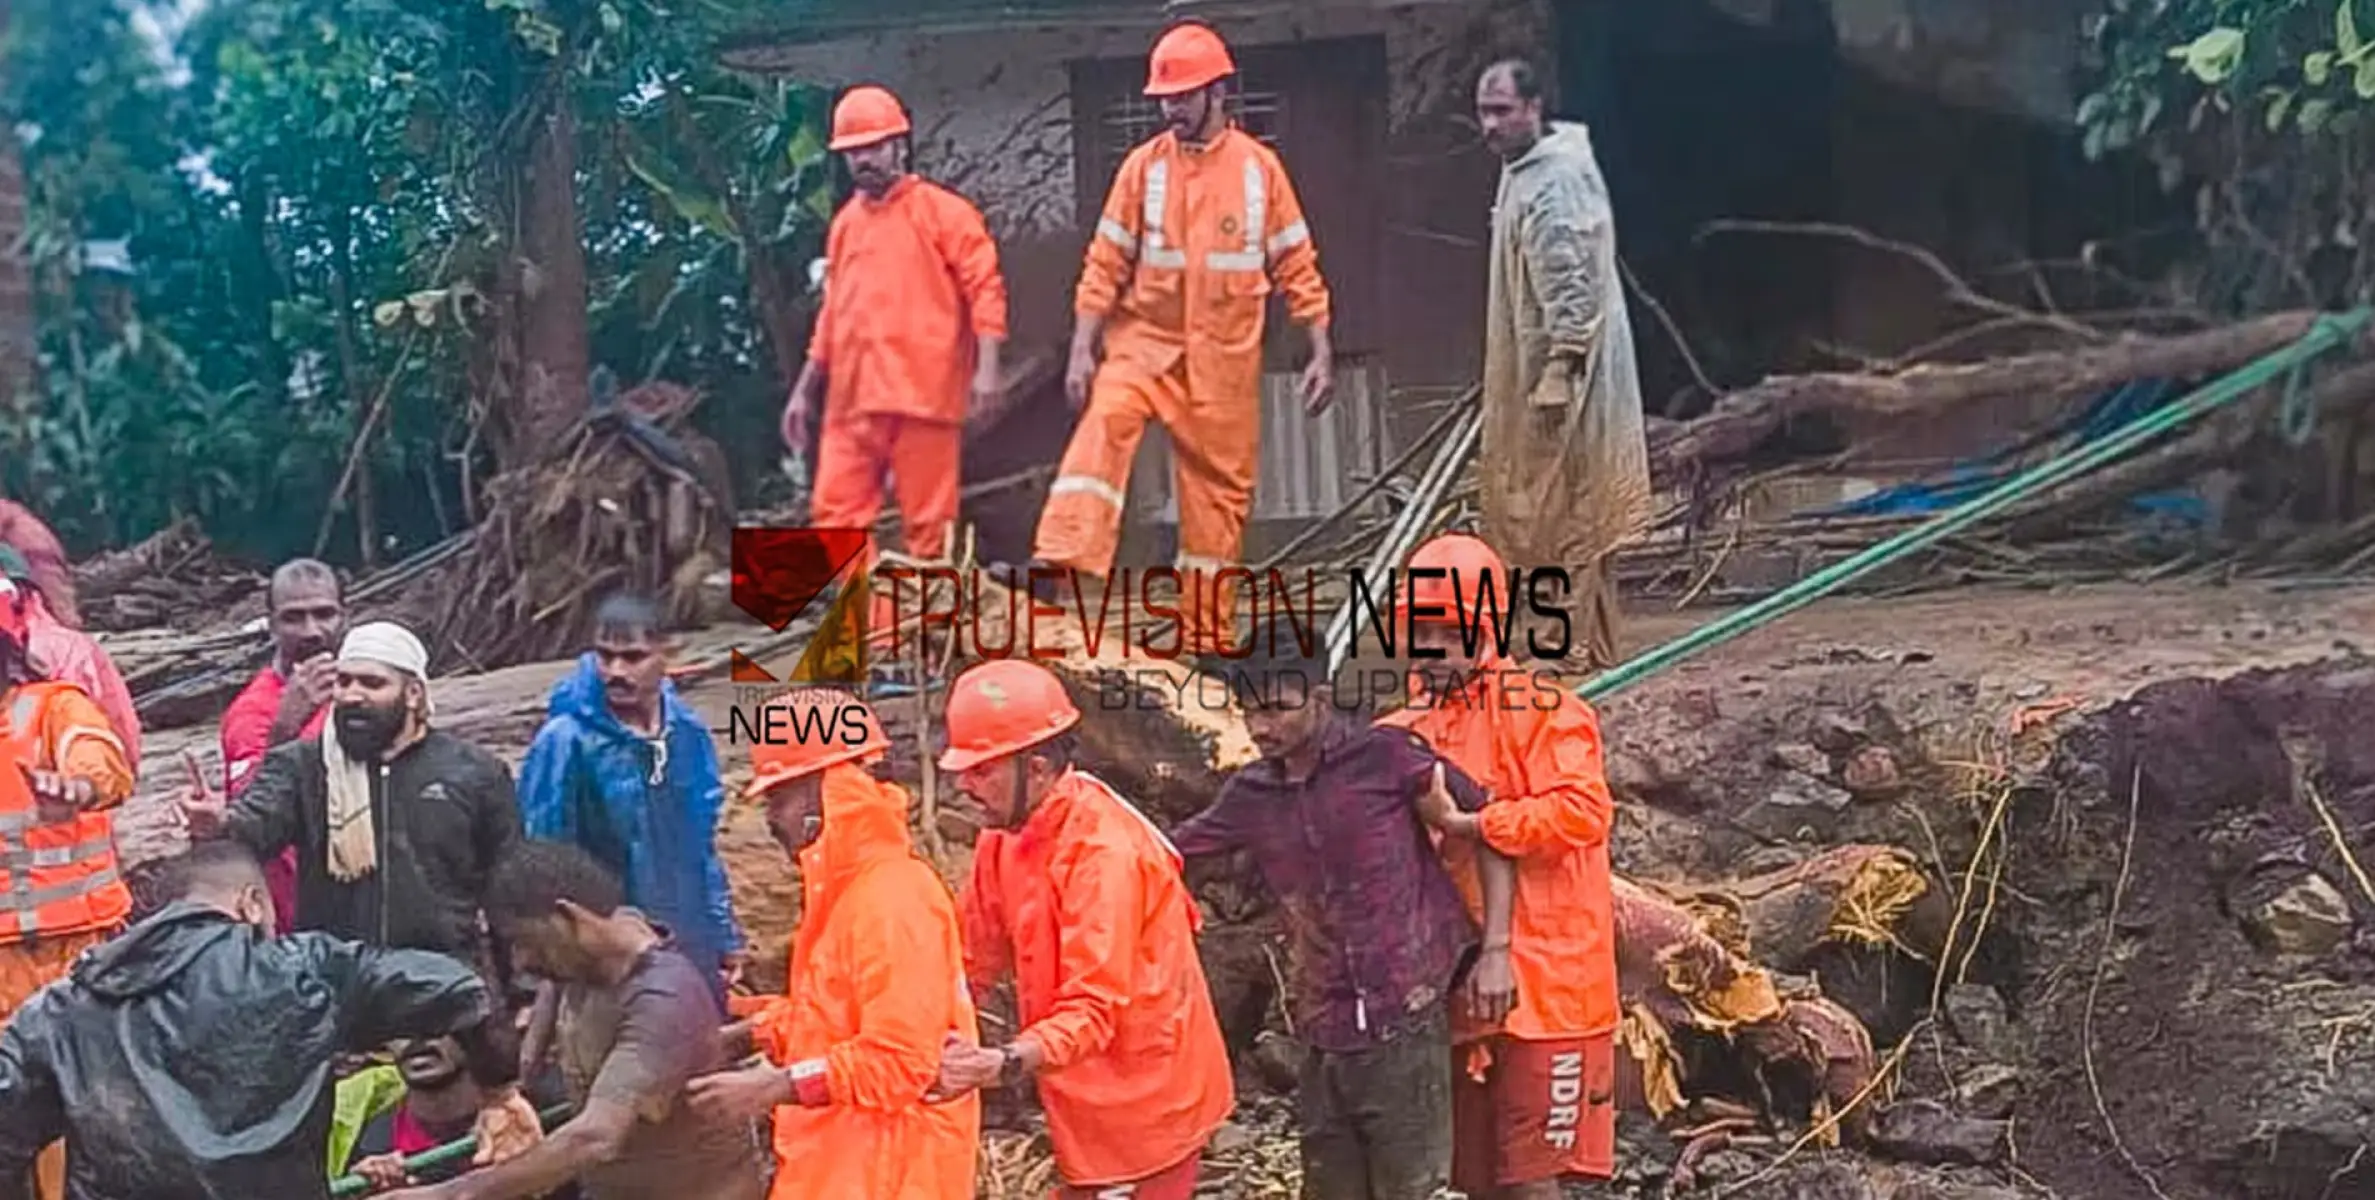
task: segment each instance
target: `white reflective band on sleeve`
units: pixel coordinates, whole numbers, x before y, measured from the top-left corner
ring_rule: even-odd
[[[1243,166],[1243,222],[1244,244],[1241,250],[1208,252],[1205,257],[1206,267],[1218,271],[1261,271],[1268,261],[1263,248],[1263,234],[1267,218],[1266,181],[1258,161],[1249,157]]]
[[[1196,572],[1215,573],[1236,567],[1240,564],[1215,558],[1182,554],[1175,557],[1175,569],[1184,572]]]
[[[1268,248],[1272,255],[1278,254],[1308,241],[1311,236],[1307,222],[1297,221],[1269,239]]]
[[[1185,252],[1169,246],[1164,232],[1168,184],[1168,160],[1157,158],[1147,167],[1142,212],[1142,224],[1144,231],[1144,263],[1150,266],[1170,268],[1184,268],[1186,264]]]
[[[69,728],[63,732],[54,751],[53,761],[62,765],[67,761],[67,753],[76,742],[86,739],[99,740],[114,748],[120,757],[125,754],[122,742],[112,731],[83,726]]]
[[[1085,493],[1105,501],[1118,509],[1126,506],[1126,498],[1122,490],[1107,481],[1092,476],[1069,475],[1056,478],[1050,485],[1049,494],[1051,498],[1060,495],[1076,493]]]
[[[1134,259],[1138,251],[1138,238],[1119,223],[1109,218],[1100,218],[1097,228],[1097,233],[1122,251],[1127,256]]]

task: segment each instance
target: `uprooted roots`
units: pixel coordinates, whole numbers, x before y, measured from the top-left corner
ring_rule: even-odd
[[[690,471],[656,453],[647,433],[621,421],[595,421],[577,431],[564,452],[490,481],[485,512],[468,555],[455,569],[435,644],[449,646],[468,665],[481,669],[570,655],[585,643],[595,603],[612,591],[631,590],[653,597],[671,622],[682,623],[699,611],[701,581],[725,566],[724,553],[733,517]]]

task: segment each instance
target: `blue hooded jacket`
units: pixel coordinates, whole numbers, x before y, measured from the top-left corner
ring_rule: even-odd
[[[591,652],[551,692],[547,720],[530,747],[519,777],[518,798],[527,836],[576,844],[610,867],[623,880],[628,903],[669,928],[681,949],[714,978],[725,956],[744,947],[714,837],[725,798],[720,767],[708,726],[677,694],[672,683],[662,683],[663,735],[656,743],[629,729],[610,710]]]

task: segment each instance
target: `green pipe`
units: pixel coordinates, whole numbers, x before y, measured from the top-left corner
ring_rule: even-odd
[[[407,1158],[403,1164],[409,1176],[443,1167],[475,1155],[477,1148],[477,1138],[472,1134]],[[364,1196],[370,1191],[370,1182],[360,1175],[349,1173],[333,1181],[331,1187],[333,1200]],[[572,1108],[566,1104],[558,1104],[539,1112],[540,1122],[548,1132],[569,1116]]]
[[[2104,466],[2140,448],[2155,437],[2185,425],[2353,340],[2375,316],[2375,309],[2361,308],[2338,314],[2322,314],[2299,339],[2216,380],[2176,402],[2138,418],[2106,438],[2046,461],[1949,511],[1891,537],[1768,596],[1607,670],[1576,689],[1585,700],[1597,701],[1699,653],[1802,608],[1866,574],[1934,544],[2011,505]]]

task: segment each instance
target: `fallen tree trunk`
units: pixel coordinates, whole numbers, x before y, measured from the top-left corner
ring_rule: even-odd
[[[1965,405],[2008,397],[2081,396],[2134,380],[2154,378],[2188,379],[2227,371],[2284,346],[2306,333],[2319,314],[2294,310],[2182,336],[2133,335],[2071,351],[2030,354],[1969,363],[1915,366],[1895,373],[1821,373],[1774,377],[1721,398],[1710,412],[1689,421],[1662,424],[1651,432],[1652,463],[1662,483],[1670,483],[1701,465],[1746,457],[1793,419],[1821,414],[1908,415],[1934,416]]]

